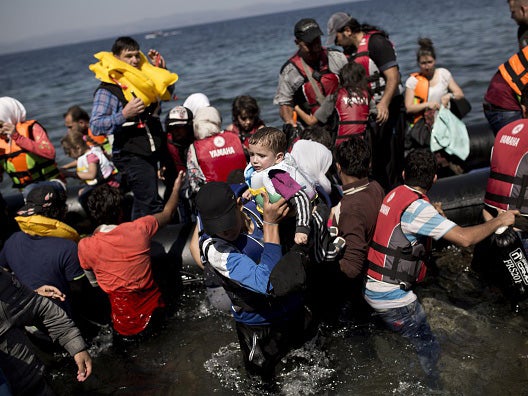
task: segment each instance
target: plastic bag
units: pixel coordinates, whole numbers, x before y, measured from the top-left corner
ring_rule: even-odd
[[[470,148],[469,136],[465,124],[453,114],[450,110],[443,106],[442,106],[439,111],[431,132],[430,148],[432,152],[435,152],[443,149],[448,154],[458,156],[461,160],[465,160],[468,157]]]

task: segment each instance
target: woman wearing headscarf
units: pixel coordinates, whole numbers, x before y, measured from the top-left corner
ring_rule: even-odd
[[[0,159],[2,168],[12,179],[14,188],[23,188],[34,182],[53,179],[60,175],[55,160],[55,150],[44,127],[35,120],[26,120],[26,108],[17,100],[10,97],[0,97]]]
[[[183,106],[191,110],[191,111],[194,116],[200,108],[206,107],[210,106],[210,102],[208,98],[205,94],[201,93],[193,93],[187,97],[183,104]]]
[[[187,155],[187,175],[189,186],[187,197],[192,197],[200,188],[204,184],[211,181],[219,181],[226,182],[228,177],[232,171],[244,169],[246,165],[246,158],[238,134],[228,131],[221,130],[222,120],[219,112],[215,107],[207,106],[199,109],[194,116],[193,121],[194,141],[189,148]]]

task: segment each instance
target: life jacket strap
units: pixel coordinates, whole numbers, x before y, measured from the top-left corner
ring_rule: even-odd
[[[492,171],[490,173],[490,178],[500,181],[517,185],[521,187],[518,197],[509,197],[488,192],[485,193],[485,198],[492,201],[505,204],[512,205],[517,209],[520,209],[524,206],[528,206],[528,199],[525,198],[526,191],[528,187],[528,174],[521,177],[508,175],[498,172]]]
[[[368,264],[369,269],[380,274],[389,278],[387,282],[395,284],[402,282],[408,283],[412,284],[416,282],[416,278],[409,274],[405,272],[401,272],[397,271],[397,266],[393,265],[393,268],[389,269],[380,266],[373,263],[373,262],[369,261]]]
[[[517,74],[514,70],[512,66],[509,61],[504,64],[504,66],[507,72],[512,79],[512,81],[518,88],[521,93],[526,84],[521,81],[524,76],[528,73],[528,61],[525,56],[523,51],[520,51],[517,55],[520,61],[523,66],[523,70],[521,73]]]
[[[382,267],[369,261],[369,269],[393,279],[395,284],[401,282],[412,283],[416,282],[416,274],[410,274],[406,272],[399,271],[399,264],[402,259],[407,261],[416,262],[420,261],[420,258],[412,254],[412,248],[400,248],[394,249],[381,245],[374,241],[371,241],[370,246],[374,249],[386,255],[394,257],[391,269]],[[411,254],[406,250],[411,249]]]

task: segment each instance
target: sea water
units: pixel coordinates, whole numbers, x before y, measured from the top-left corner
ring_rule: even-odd
[[[232,318],[208,308],[200,278],[192,275],[183,283],[177,278],[165,280],[174,283],[175,309],[161,335],[123,352],[118,352],[112,346],[109,329],[103,329],[90,348],[94,361],[94,371],[91,378],[83,384],[76,383],[72,358],[56,356],[49,360],[53,383],[60,395],[230,395],[234,394],[333,395],[412,395],[435,394],[458,395],[527,395],[528,376],[527,313],[511,314],[508,303],[497,293],[483,286],[470,270],[471,250],[449,247],[435,252],[437,259],[426,283],[416,289],[442,350],[439,366],[444,386],[441,390],[430,390],[422,374],[418,360],[411,346],[400,337],[372,323],[323,327],[315,339],[286,357],[273,388],[243,374]],[[484,122],[481,103],[489,81],[500,64],[517,51],[515,23],[509,18],[508,4],[503,0],[413,0],[374,0],[343,4],[182,28],[174,27],[170,36],[145,39],[145,32],[134,35],[144,51],[154,47],[164,55],[169,69],[179,74],[175,101],[164,104],[163,117],[173,105],[181,105],[189,94],[202,91],[221,112],[225,128],[231,121],[230,107],[234,97],[243,94],[253,95],[260,105],[262,117],[268,125],[281,126],[278,109],[272,102],[281,65],[296,51],[292,27],[299,18],[314,17],[324,30],[329,16],[334,12],[346,11],[358,19],[386,30],[396,47],[402,79],[418,69],[415,56],[418,37],[430,37],[435,44],[438,65],[449,69],[474,108],[464,120],[468,123]],[[27,107],[28,118],[39,120],[47,129],[56,148],[65,132],[62,115],[70,105],[79,104],[89,111],[97,82],[88,68],[96,52],[109,50],[115,37],[108,39],[1,56],[0,95],[16,97]],[[57,161],[62,165],[70,160],[58,148]],[[8,192],[10,183],[3,181],[2,193]]]

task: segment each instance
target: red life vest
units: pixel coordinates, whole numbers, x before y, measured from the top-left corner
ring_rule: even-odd
[[[510,209],[519,209],[523,214],[528,214],[528,120],[523,119],[512,122],[501,129],[496,136],[491,157],[490,174],[487,184],[484,201],[487,205],[505,210]]]
[[[364,134],[366,127],[369,114],[369,97],[366,91],[363,96],[356,94],[350,94],[346,88],[340,88],[337,94],[336,99],[335,108],[339,118],[337,135],[335,143],[336,147],[346,139],[354,135]]]
[[[0,160],[5,161],[3,165],[6,172],[11,178],[13,182],[13,188],[22,188],[33,182],[38,181],[48,180],[58,176],[59,172],[55,160],[44,158],[28,151],[18,146],[12,139],[8,142],[0,138]],[[16,130],[19,134],[27,138],[33,139],[32,129],[35,124],[40,125],[45,131],[45,128],[35,120],[28,120],[28,121],[17,123]]]
[[[371,89],[374,94],[382,95],[385,88],[385,80],[378,67],[369,55],[369,41],[372,36],[376,34],[383,34],[379,31],[373,30],[374,31],[365,32],[363,38],[362,38],[355,54],[350,56],[349,60],[361,64],[365,68],[369,84]]]
[[[420,198],[428,201],[428,198],[405,186],[398,186],[389,193],[384,199],[379,212],[374,235],[368,253],[368,262],[369,266],[367,274],[377,280],[393,284],[400,284],[403,289],[408,290],[412,284],[423,279],[425,275],[426,268],[421,258],[425,252],[425,248],[423,244],[411,246],[411,242],[405,236],[401,228],[401,216],[410,204]]]
[[[243,170],[246,166],[246,160],[242,144],[237,134],[229,131],[224,132],[193,142],[198,163],[206,179],[206,182],[215,181],[220,181],[225,182],[230,173],[234,170],[239,169]]]
[[[312,114],[319,108],[321,103],[318,102],[316,91],[309,80],[301,58],[297,53],[289,60],[303,77],[305,81],[294,95],[295,99],[301,97],[304,103],[298,103],[301,107],[308,108],[306,111]],[[322,49],[320,64],[319,70],[313,70],[310,66],[306,65],[310,70],[319,90],[324,97],[335,92],[337,90],[339,83],[338,75],[331,72],[329,68],[328,55],[328,49]]]

